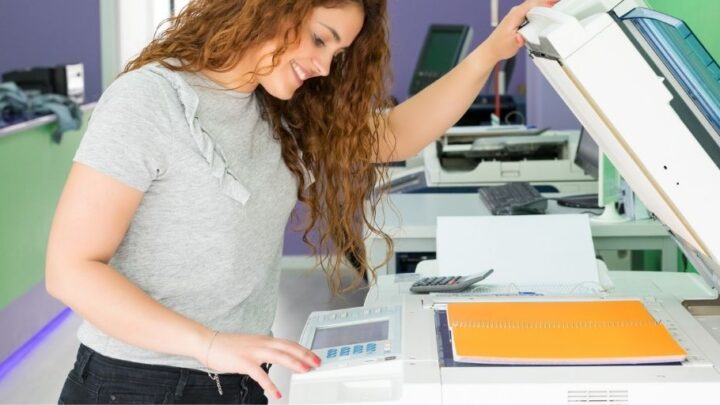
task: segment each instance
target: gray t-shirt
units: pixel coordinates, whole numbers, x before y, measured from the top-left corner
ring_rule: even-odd
[[[214,330],[251,334],[269,335],[276,308],[280,260],[285,226],[296,201],[296,181],[281,157],[281,145],[273,136],[270,126],[260,118],[257,97],[252,94],[225,90],[199,74],[173,72],[155,64],[121,75],[104,93],[91,118],[88,128],[74,160],[144,192],[144,197],[110,265],[163,305]],[[80,342],[104,355],[135,362],[201,369],[202,365],[193,359],[154,352],[128,345],[105,334],[86,321],[78,332]]]

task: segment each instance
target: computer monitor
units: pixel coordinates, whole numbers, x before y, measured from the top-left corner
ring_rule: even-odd
[[[599,158],[600,154],[598,146],[593,139],[584,128],[581,128],[574,161],[576,165],[582,169],[586,175],[590,176],[597,181],[599,174]],[[600,208],[605,206],[599,204],[599,194],[584,194],[580,195],[574,195],[558,198],[557,203],[562,206],[591,209]]]
[[[588,175],[597,180],[598,178],[599,156],[599,150],[598,146],[589,134],[587,134],[584,128],[581,128],[574,163],[578,166]]]
[[[429,27],[413,76],[410,87],[409,94],[414,95],[449,71],[460,62],[467,52],[472,38],[472,29],[465,25],[438,25],[434,24]]]

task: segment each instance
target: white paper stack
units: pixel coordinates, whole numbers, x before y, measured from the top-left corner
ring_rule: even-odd
[[[597,292],[604,290],[600,283],[590,229],[589,218],[585,215],[540,215],[536,216],[487,216],[465,217],[439,217],[437,223],[437,255],[439,276],[474,274],[492,268],[494,273],[473,290],[480,293],[485,289],[490,294],[499,292],[508,293],[533,292],[542,294],[559,295],[588,291]]]

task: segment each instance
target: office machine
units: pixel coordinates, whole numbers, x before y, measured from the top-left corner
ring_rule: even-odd
[[[397,358],[401,352],[401,315],[402,307],[398,305],[388,306],[353,308],[341,311],[334,311],[314,312],[309,318],[299,343],[310,348],[322,358],[324,367],[329,368],[340,368],[393,360]]]
[[[43,94],[48,93],[64,95],[78,104],[84,103],[84,65],[80,63],[78,64],[62,65],[51,67],[36,67],[31,69],[21,70],[16,70],[4,73],[2,76],[2,82],[15,82],[22,90],[32,90],[39,91]]]
[[[579,131],[549,131],[542,129],[530,129],[519,125],[495,127],[464,127],[454,128],[434,143],[426,147],[423,152],[427,185],[431,187],[460,187],[494,185],[517,181],[528,182],[536,186],[548,186],[545,191],[555,191],[574,194],[595,192],[597,186],[595,180],[574,164]],[[497,128],[497,134],[489,130]]]
[[[420,275],[404,274],[382,276],[368,294],[365,305],[386,306],[400,305],[401,348],[397,358],[382,362],[316,370],[291,377],[290,403],[456,404],[461,403],[505,404],[533,403],[550,404],[716,404],[720,402],[720,309],[717,293],[720,283],[720,68],[682,21],[653,11],[641,0],[563,0],[551,9],[539,8],[529,11],[529,23],[520,29],[534,62],[649,209],[664,223],[699,273],[604,272],[615,283],[603,293],[585,299],[608,300],[622,297],[640,300],[655,320],[662,323],[687,354],[685,361],[660,364],[579,366],[575,365],[533,366],[500,366],[456,362],[448,345],[447,321],[443,317],[448,302],[559,300],[563,297],[424,296],[408,294],[405,289]]]
[[[472,28],[464,25],[440,25],[434,24],[430,26],[417,63],[410,86],[409,94],[414,95],[455,67],[466,55],[472,39]]]

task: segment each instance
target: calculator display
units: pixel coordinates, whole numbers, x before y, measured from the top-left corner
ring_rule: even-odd
[[[368,323],[364,323],[341,326],[316,329],[312,344],[310,349],[321,349],[329,347],[351,345],[359,343],[382,341],[388,339],[389,324],[389,320],[383,320]]]

